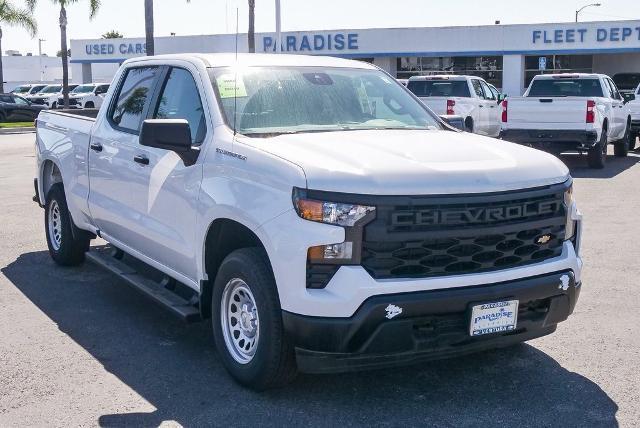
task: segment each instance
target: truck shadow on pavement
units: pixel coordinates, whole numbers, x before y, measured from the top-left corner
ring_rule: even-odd
[[[256,393],[238,386],[227,374],[217,358],[208,322],[185,325],[109,274],[88,263],[79,268],[66,269],[55,266],[45,251],[24,254],[1,270],[4,275],[66,334],[114,375],[158,410],[150,413],[104,414],[95,422],[102,426],[157,426],[164,421],[174,421],[185,426],[231,425],[236,426],[294,425],[333,426],[341,425],[478,426],[483,424],[525,426],[618,426],[615,417],[618,407],[597,384],[579,374],[566,370],[548,355],[529,344],[411,367],[329,376],[300,375],[292,385],[278,390]]]
[[[624,172],[640,162],[640,150],[630,151],[627,157],[619,158],[614,156],[611,147],[610,149],[604,169],[590,169],[587,165],[587,156],[578,154],[564,154],[559,157],[571,171],[571,175],[575,178],[583,178],[606,179],[614,177]]]

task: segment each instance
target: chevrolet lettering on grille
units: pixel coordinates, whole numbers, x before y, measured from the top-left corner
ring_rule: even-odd
[[[549,216],[557,213],[561,208],[561,202],[555,200],[551,201],[529,202],[516,205],[459,209],[428,209],[405,212],[394,212],[391,217],[392,226],[405,226],[422,225],[426,226],[447,225],[464,225],[484,223],[493,223],[503,221],[512,221],[520,219],[527,219],[533,217]]]

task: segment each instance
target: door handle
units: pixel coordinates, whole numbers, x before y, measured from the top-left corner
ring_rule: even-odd
[[[103,150],[103,146],[101,144],[97,143],[91,143],[90,146],[91,150],[93,150],[97,152],[101,152]]]
[[[142,155],[138,155],[134,157],[134,161],[137,163],[144,165],[148,165],[149,164],[149,160],[146,156]]]

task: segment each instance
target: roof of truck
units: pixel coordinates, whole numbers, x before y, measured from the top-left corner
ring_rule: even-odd
[[[444,74],[439,75],[417,76],[411,76],[408,81],[418,81],[441,80],[451,80],[455,81],[466,80],[470,78],[474,78],[483,79],[477,76],[464,75]]]
[[[576,79],[585,78],[592,78],[607,77],[603,74],[591,73],[555,73],[553,74],[549,74],[537,75],[533,78],[538,79],[547,79],[570,78],[578,78]]]
[[[208,67],[221,67],[230,66],[238,64],[244,66],[310,66],[369,69],[378,69],[374,65],[364,62],[326,56],[312,55],[293,55],[289,54],[243,53],[222,53],[216,54],[189,53],[185,54],[178,54],[160,55],[148,57],[141,57],[130,59],[125,63],[142,62],[153,60],[200,60]]]

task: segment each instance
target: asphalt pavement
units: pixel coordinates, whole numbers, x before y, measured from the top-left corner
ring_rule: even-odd
[[[32,134],[0,136],[0,386],[0,427],[63,426],[444,426],[460,427],[493,426],[635,426],[640,424],[640,231],[640,152],[616,159],[611,150],[606,169],[598,171],[587,169],[584,157],[563,156],[575,179],[575,194],[585,218],[582,252],[585,264],[582,294],[574,315],[560,326],[555,334],[510,348],[409,367],[331,376],[301,376],[287,388],[258,393],[241,388],[227,375],[216,354],[209,323],[184,324],[106,272],[88,263],[78,268],[60,268],[47,256],[42,210],[32,202],[35,163]]]

